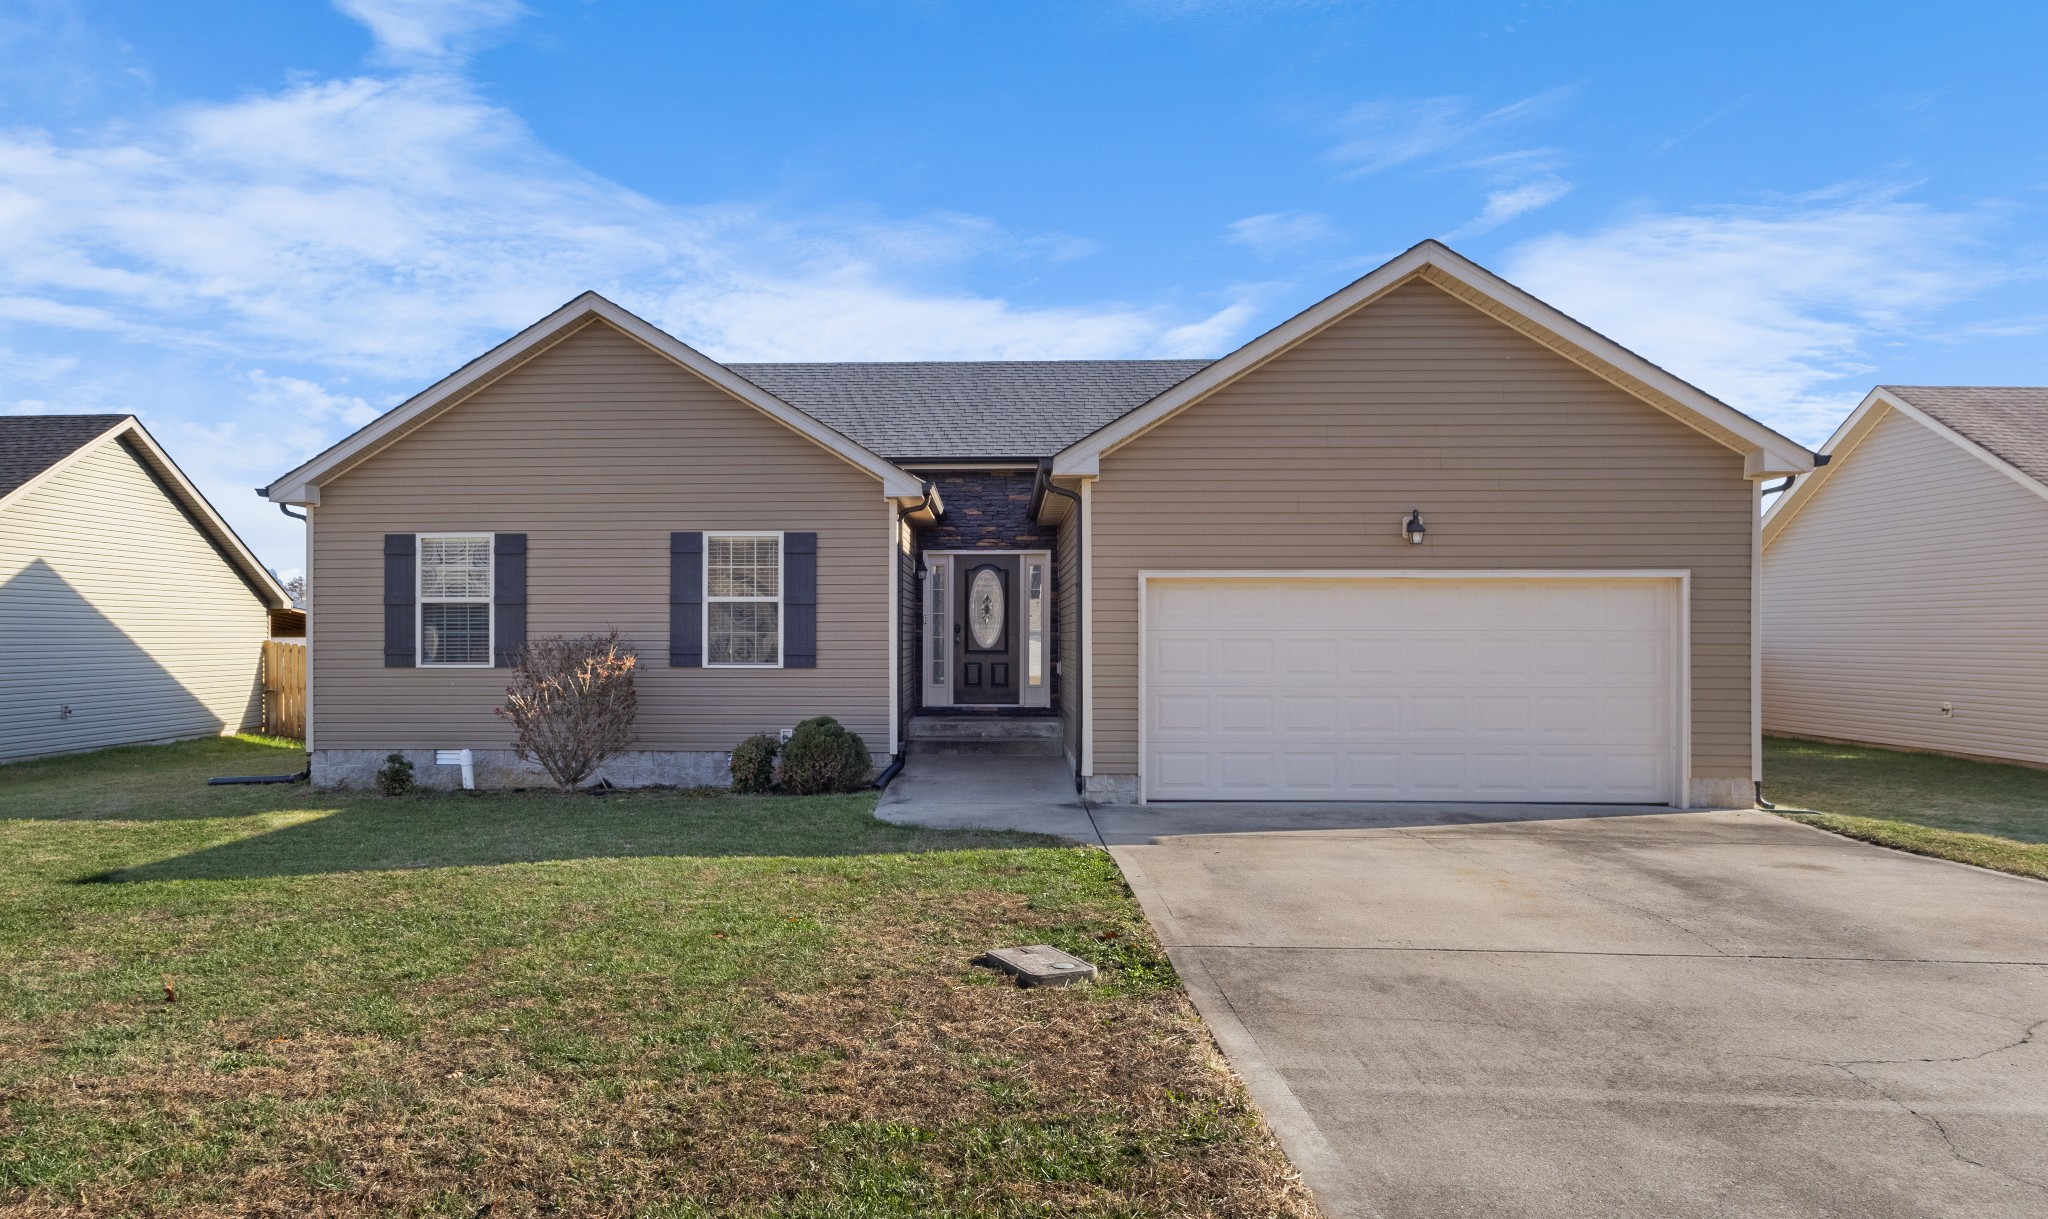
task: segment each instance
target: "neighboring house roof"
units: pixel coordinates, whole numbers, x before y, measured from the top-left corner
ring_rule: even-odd
[[[2039,482],[2048,483],[2048,387],[1963,387],[1891,385],[1878,388],[1920,410],[1959,434]]]
[[[0,416],[0,501],[4,499],[60,462],[111,431],[129,417],[125,415],[92,414],[88,415],[52,415]]]
[[[727,367],[873,450],[899,462],[985,458],[1043,458],[1116,419],[1209,365],[1209,360],[1050,360],[1002,361],[833,363],[731,363]]]
[[[1876,386],[1817,451],[1834,459],[1793,485],[1768,511],[1763,522],[1763,541],[1768,545],[1841,466],[1844,459],[1889,411],[1905,415],[2037,494],[2048,499],[2048,387],[1895,386]]]
[[[122,415],[0,416],[0,512],[28,497],[33,491],[104,442],[119,441],[144,465],[167,495],[210,540],[266,604],[276,609],[290,605],[290,598],[271,573],[133,416]]]
[[[318,505],[320,482],[404,435],[491,378],[595,319],[607,323],[880,480],[885,497],[922,498],[923,482],[838,430],[800,410],[595,292],[586,292],[258,491],[277,503]]]
[[[1336,293],[1254,339],[1136,409],[1068,446],[1054,458],[1053,475],[1086,476],[1097,474],[1102,456],[1410,280],[1420,279],[1460,299],[1698,431],[1745,455],[1745,476],[1753,478],[1802,473],[1813,468],[1812,454],[1800,445],[1594,331],[1437,242],[1429,239],[1415,246]]]

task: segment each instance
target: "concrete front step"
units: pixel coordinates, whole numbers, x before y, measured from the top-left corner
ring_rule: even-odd
[[[1010,756],[1061,757],[1064,751],[1061,721],[1048,717],[1028,717],[919,715],[910,720],[908,734],[909,751],[914,754],[986,754]]]

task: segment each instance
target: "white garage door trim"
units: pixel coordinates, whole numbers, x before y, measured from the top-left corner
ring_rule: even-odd
[[[1671,770],[1674,780],[1670,801],[1672,807],[1687,808],[1691,781],[1691,720],[1690,571],[1685,569],[1515,569],[1347,570],[1285,569],[1277,570],[1145,570],[1138,572],[1138,802],[1148,803],[1149,725],[1152,713],[1149,694],[1150,626],[1149,587],[1153,581],[1218,582],[1241,580],[1303,580],[1373,582],[1403,580],[1454,581],[1519,580],[1523,581],[1666,582],[1675,585],[1670,639],[1676,679]]]

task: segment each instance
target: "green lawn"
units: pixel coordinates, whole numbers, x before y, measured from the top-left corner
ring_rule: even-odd
[[[1785,816],[1866,841],[2048,880],[2048,772],[2028,767],[1971,761],[1927,754],[1772,737],[1765,742],[1766,794]]]
[[[281,743],[241,739],[128,749],[0,769],[0,1214],[881,1216],[966,1215],[1310,1215],[1311,1206],[1218,1058],[1107,855],[1025,836],[923,832],[875,821],[872,795],[793,799],[650,793],[603,796],[328,795],[297,786],[205,788],[206,775],[291,772],[301,757]],[[1044,940],[1106,965],[1102,985],[1022,991],[967,963],[983,948]]]

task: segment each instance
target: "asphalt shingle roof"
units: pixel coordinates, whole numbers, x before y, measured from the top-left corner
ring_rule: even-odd
[[[48,415],[0,416],[0,497],[10,494],[93,439],[107,432],[127,416],[116,414]]]
[[[2034,479],[2048,483],[2048,387],[1888,386],[1880,387],[1925,413]]]
[[[1207,360],[1078,360],[1040,361],[828,363],[734,363],[728,368],[884,457],[897,461],[1006,457],[1046,458],[1207,366]]]

